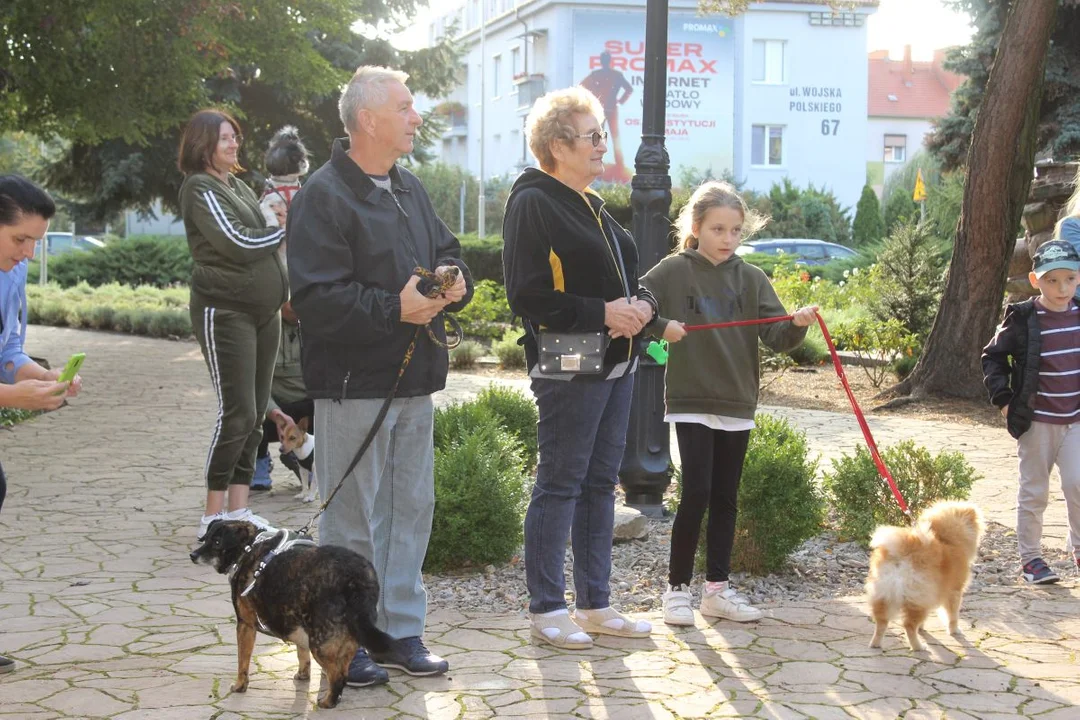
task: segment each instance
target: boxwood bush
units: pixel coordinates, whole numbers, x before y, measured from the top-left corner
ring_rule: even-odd
[[[521,444],[513,432],[503,428],[500,416],[485,401],[477,400],[437,409],[435,415],[435,511],[424,569],[429,573],[508,562],[520,548],[523,537],[523,522],[529,484]]]
[[[824,475],[824,485],[841,539],[859,542],[866,547],[875,528],[882,524],[903,526],[910,524],[892,494],[885,480],[881,478],[868,450],[860,444],[853,456],[845,454],[832,462],[832,470]],[[945,499],[966,499],[978,475],[961,453],[945,451],[935,455],[909,440],[881,450],[881,457],[915,516],[935,501]]]

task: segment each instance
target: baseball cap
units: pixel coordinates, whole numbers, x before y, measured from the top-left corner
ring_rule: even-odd
[[[1056,269],[1066,269],[1080,272],[1080,254],[1068,241],[1060,240],[1051,240],[1039,246],[1033,255],[1033,271],[1037,279],[1041,277],[1046,273]]]

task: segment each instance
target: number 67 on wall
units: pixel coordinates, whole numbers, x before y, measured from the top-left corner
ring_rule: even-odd
[[[838,131],[839,121],[838,119],[826,119],[821,121],[821,134],[826,136],[831,135],[837,135]]]

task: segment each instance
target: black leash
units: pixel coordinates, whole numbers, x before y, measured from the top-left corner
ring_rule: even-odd
[[[429,323],[423,326],[417,326],[405,353],[396,378],[375,419],[364,440],[334,489],[307,523],[296,532],[301,536],[306,536],[315,520],[323,513],[368,449],[384,421],[405,372],[413,356],[422,329],[426,329],[429,336],[438,346],[451,349],[460,344],[462,336],[461,328],[456,319],[445,313],[440,313],[453,327],[456,337],[453,341],[444,343],[437,338]],[[422,278],[417,288],[425,297],[434,297],[447,290],[457,281],[459,271],[440,277],[425,269],[417,267],[413,272]]]

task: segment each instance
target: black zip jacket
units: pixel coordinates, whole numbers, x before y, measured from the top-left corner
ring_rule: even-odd
[[[516,180],[508,197],[503,224],[503,262],[506,290],[510,309],[537,329],[541,327],[558,332],[604,332],[605,302],[627,297],[626,286],[632,295],[648,302],[656,309],[656,302],[651,293],[638,284],[638,252],[632,236],[603,210],[604,199],[592,192],[580,193],[541,170],[528,167]],[[620,338],[611,340],[605,356],[605,368],[603,374],[574,376],[574,380],[603,380],[617,363],[632,362],[641,353],[640,335],[632,339]],[[536,365],[538,352],[534,334],[526,332],[524,343],[530,370]],[[620,267],[612,240],[618,243],[624,267]]]
[[[984,349],[981,358],[985,384],[992,404],[999,408],[1008,406],[1007,426],[1009,433],[1017,439],[1030,428],[1034,415],[1032,400],[1038,388],[1039,361],[1041,352],[1041,335],[1033,298],[1022,302],[1008,305],[1003,320],[994,337]]]
[[[347,155],[348,139],[336,140],[330,161],[317,170],[294,198],[287,220],[287,255],[293,307],[300,321],[302,346],[301,359],[305,385],[312,398],[385,398],[391,389],[417,325],[400,321],[400,292],[417,266],[431,270],[441,265],[457,265],[465,276],[468,290],[465,299],[447,306],[446,312],[457,312],[471,300],[473,289],[471,274],[461,259],[459,242],[438,217],[423,186],[413,174],[396,165],[390,170],[392,192],[376,186],[369,176]],[[415,352],[396,392],[397,397],[425,396],[445,388],[449,355],[421,330]],[[431,323],[437,337],[446,340],[441,315]]]

